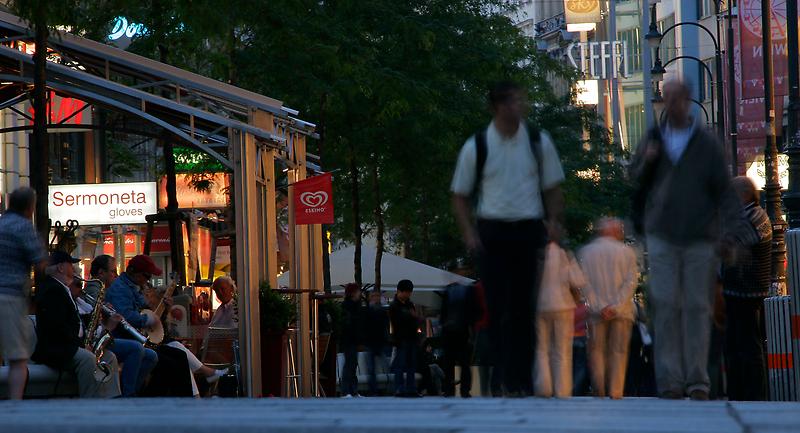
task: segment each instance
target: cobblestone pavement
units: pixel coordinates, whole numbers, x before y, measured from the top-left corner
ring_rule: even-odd
[[[194,400],[190,399],[70,400],[32,400],[21,402],[0,401],[0,433],[31,432],[51,433],[92,432],[115,433],[287,432],[296,433],[381,432],[488,433],[521,432],[639,432],[768,433],[800,432],[800,403],[746,403],[667,401],[652,399],[628,399],[617,401],[580,398],[563,401],[535,399],[459,399],[425,398],[421,399],[359,398],[355,399],[216,399]]]

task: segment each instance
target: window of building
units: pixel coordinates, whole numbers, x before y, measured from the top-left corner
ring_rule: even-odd
[[[704,18],[710,16],[714,13],[714,7],[711,0],[697,0],[697,9],[699,18]]]
[[[698,76],[697,80],[699,92],[699,97],[700,101],[705,102],[711,101],[713,93],[713,83],[705,67],[696,61],[698,69]],[[712,58],[704,60],[703,64],[707,65],[709,69],[713,71],[715,66]]]
[[[625,131],[627,136],[627,140],[625,140],[628,149],[632,150],[644,134],[646,129],[646,123],[644,109],[644,104],[637,104],[639,105],[625,106],[625,121],[626,119]]]
[[[662,39],[660,47],[661,49],[660,53],[662,61],[665,62],[677,55],[676,52],[676,31],[673,29]],[[665,31],[675,24],[675,19],[674,15],[670,15],[659,22],[659,30],[663,35]]]
[[[629,72],[634,73],[641,72],[642,70],[641,36],[639,27],[627,30],[621,31],[617,33],[617,40],[626,42],[627,50],[627,57],[629,64]]]

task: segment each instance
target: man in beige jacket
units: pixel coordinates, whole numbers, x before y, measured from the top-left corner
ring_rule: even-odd
[[[623,243],[623,224],[618,219],[604,218],[597,223],[598,237],[579,252],[578,258],[587,279],[585,293],[590,309],[590,320],[589,356],[592,385],[597,396],[602,397],[609,396],[614,399],[620,399],[623,395],[630,339],[634,318],[633,294],[638,282],[638,267],[635,252]]]

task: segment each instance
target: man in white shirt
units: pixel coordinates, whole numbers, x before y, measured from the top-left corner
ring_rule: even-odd
[[[525,123],[529,105],[525,90],[515,83],[503,82],[495,86],[488,94],[494,117],[488,128],[467,140],[460,153],[451,186],[455,212],[465,244],[470,251],[480,258],[480,275],[485,285],[490,313],[490,333],[495,355],[495,372],[499,374],[506,396],[530,395],[532,354],[535,343],[531,317],[536,308],[537,290],[535,286],[538,261],[547,238],[547,230],[559,230],[563,204],[563,196],[560,185],[565,178],[556,149],[548,133],[528,128]],[[473,215],[472,198],[477,199],[477,208]],[[477,217],[477,226],[472,218]]]
[[[617,219],[606,218],[599,221],[596,225],[598,237],[578,252],[579,261],[588,281],[584,291],[590,310],[591,339],[589,345],[589,355],[592,384],[596,396],[602,397],[609,396],[614,399],[620,399],[623,395],[630,340],[634,319],[633,294],[638,282],[638,266],[635,251],[622,242],[624,238],[623,223]]]
[[[236,286],[233,280],[227,276],[223,276],[216,279],[213,283],[211,287],[221,304],[217,309],[209,324],[210,327],[218,327],[233,328],[238,327],[238,314],[234,294],[236,290]]]

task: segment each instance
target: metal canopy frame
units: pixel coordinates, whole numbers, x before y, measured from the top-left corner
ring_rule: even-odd
[[[261,396],[259,302],[259,284],[264,281],[277,288],[277,249],[275,160],[292,169],[292,181],[302,180],[308,171],[318,171],[318,166],[309,161],[305,149],[306,138],[318,138],[314,124],[297,118],[298,112],[274,99],[64,32],[54,32],[49,41],[50,46],[60,57],[61,63],[47,62],[47,88],[63,96],[74,97],[90,104],[145,120],[161,128],[175,138],[213,157],[234,172],[231,193],[235,206],[236,279],[239,290],[240,342],[244,387],[250,397]],[[33,33],[19,17],[0,11],[0,100],[0,108],[11,108],[27,99],[32,88],[33,58],[15,48],[18,42],[33,43]],[[293,273],[297,275],[296,284],[322,291],[320,263],[322,252],[321,245],[310,247],[309,233],[321,236],[321,226],[300,226],[292,228],[298,239],[291,247]],[[310,367],[310,344],[301,347],[300,361],[305,373]],[[302,377],[304,395],[310,396],[310,376]],[[308,305],[300,311],[298,322],[308,323]],[[0,133],[29,129],[25,127],[0,129]],[[47,127],[69,129],[71,125],[51,124]],[[90,125],[101,130],[105,125]]]

